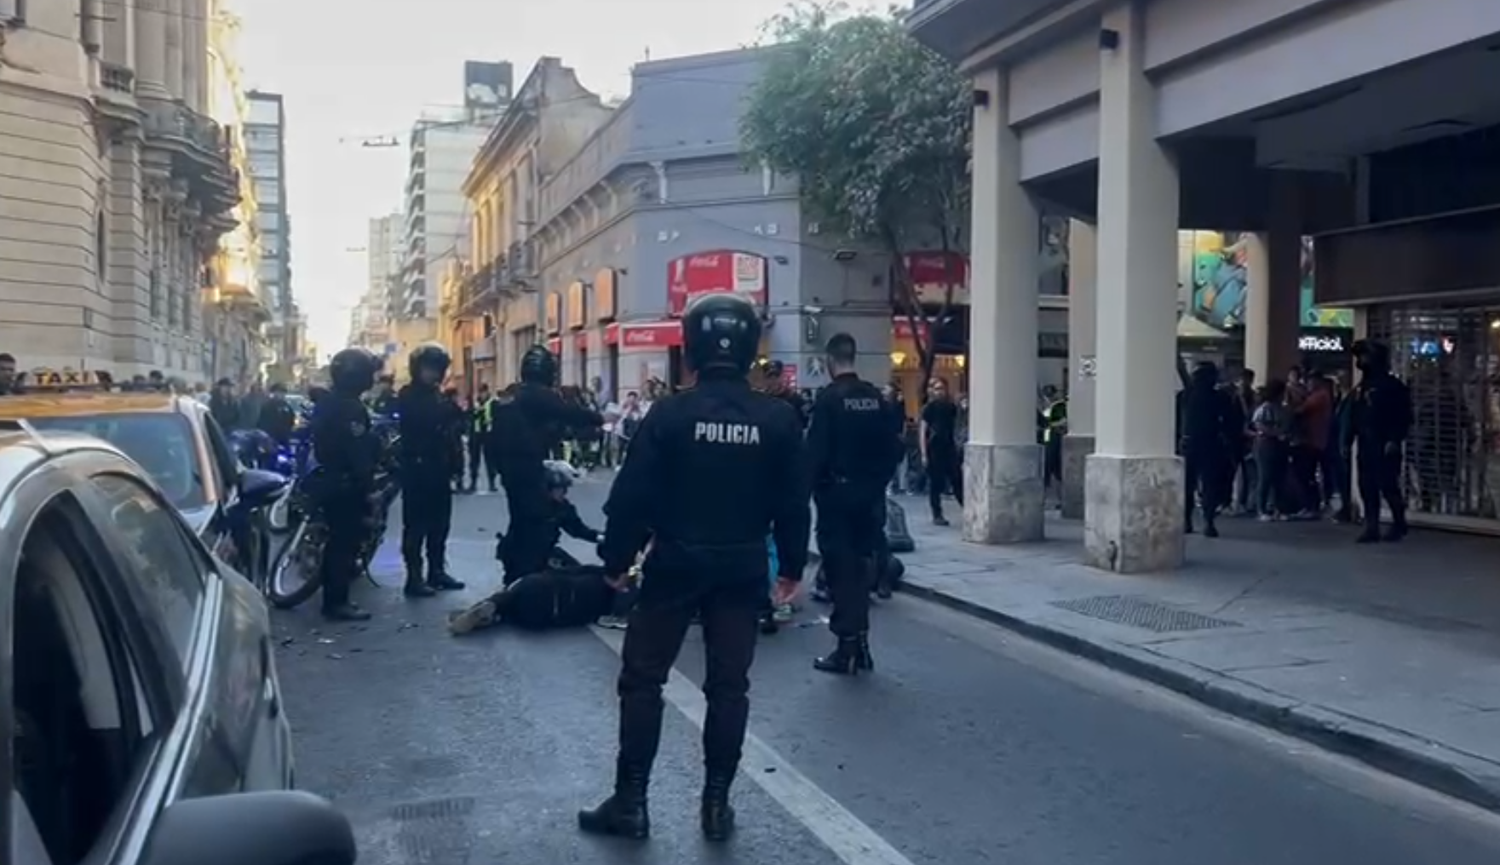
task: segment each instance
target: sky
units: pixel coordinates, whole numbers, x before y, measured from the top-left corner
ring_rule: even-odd
[[[309,322],[309,335],[324,356],[344,346],[350,311],[367,285],[366,243],[369,218],[400,211],[407,156],[404,148],[361,148],[360,139],[393,135],[402,141],[424,108],[461,104],[464,60],[509,60],[514,64],[517,88],[540,55],[555,55],[577,70],[583,85],[607,97],[628,94],[630,66],[647,58],[658,59],[729,49],[755,41],[762,22],[787,6],[784,0],[295,0],[229,0],[244,23],[238,47],[246,87],[284,94],[287,117],[287,172],[294,294]]]

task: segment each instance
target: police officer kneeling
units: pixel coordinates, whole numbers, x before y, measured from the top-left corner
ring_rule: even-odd
[[[660,737],[663,712],[662,691],[694,615],[701,616],[706,658],[704,685],[707,709],[703,733],[706,772],[701,814],[703,832],[711,841],[727,840],[735,824],[728,793],[740,759],[749,709],[748,680],[767,583],[766,536],[773,534],[781,562],[775,592],[779,603],[792,600],[805,565],[810,521],[800,420],[785,402],[752,390],[745,378],[760,342],[761,324],[753,306],[732,294],[712,294],[695,300],[683,317],[684,358],[697,377],[697,386],[657,402],[641,423],[606,505],[605,539],[598,548],[606,569],[618,584],[649,539],[652,544],[643,565],[641,589],[626,632],[620,680],[620,737],[614,793],[596,809],[579,812],[580,827],[586,832],[642,839],[649,835],[647,788]]]
[[[450,479],[461,460],[452,447],[460,417],[439,389],[452,361],[446,349],[439,344],[429,343],[414,348],[408,360],[411,380],[398,394],[395,405],[400,431],[400,474],[403,528],[401,550],[406,570],[405,595],[411,598],[430,597],[438,591],[462,590],[466,585],[446,573],[446,546],[450,532],[453,506]],[[426,579],[423,575],[423,549],[426,553]]]
[[[322,614],[328,619],[344,621],[364,621],[371,615],[352,603],[348,594],[358,566],[359,550],[369,526],[376,491],[375,480],[380,444],[370,429],[370,415],[360,397],[373,386],[382,361],[362,348],[347,348],[335,354],[328,365],[332,386],[329,395],[317,402],[310,425],[313,453],[318,465],[312,479],[312,494],[322,512],[327,532],[321,564]]]
[[[856,341],[848,334],[837,334],[828,341],[825,354],[832,381],[819,395],[812,410],[808,441],[812,493],[817,507],[817,539],[833,604],[830,627],[839,642],[833,652],[813,662],[822,671],[847,675],[874,669],[868,642],[869,620],[869,593],[874,586],[876,553],[884,530],[885,487],[900,460],[903,448],[901,426],[878,389],[855,374]]]

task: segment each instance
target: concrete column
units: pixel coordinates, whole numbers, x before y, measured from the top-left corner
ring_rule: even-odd
[[[1273,187],[1269,231],[1246,238],[1248,288],[1245,329],[1246,366],[1256,372],[1258,383],[1285,378],[1290,368],[1300,363],[1301,356],[1298,344],[1301,327],[1301,223],[1292,178],[1280,178]]]
[[[1085,515],[1084,485],[1086,458],[1094,452],[1096,404],[1097,234],[1094,225],[1074,219],[1069,226],[1068,274],[1069,314],[1068,318],[1069,376],[1067,401],[1068,431],[1062,443],[1062,517],[1081,520]]]
[[[138,96],[163,99],[170,97],[166,88],[166,0],[136,0],[133,16],[135,41],[134,52]]]
[[[164,70],[164,84],[171,97],[180,100],[185,99],[183,74],[184,68],[184,43],[183,22],[184,0],[166,0],[164,17],[165,21],[164,42],[165,49]]]
[[[200,113],[206,113],[207,82],[206,78],[207,58],[207,23],[208,3],[204,0],[183,0],[184,4],[182,17],[183,39],[183,99],[187,106]]]
[[[1154,87],[1142,70],[1144,27],[1139,3],[1123,2],[1102,16],[1101,29],[1119,34],[1116,48],[1101,50],[1101,87],[1098,222],[1096,453],[1087,458],[1085,474],[1085,537],[1087,561],[1097,567],[1121,573],[1173,569],[1181,564],[1184,547],[1184,483],[1182,462],[1174,453],[1179,183],[1174,161],[1156,139]]]
[[[1037,376],[1038,313],[1036,297],[1040,265],[1040,215],[1028,192],[1021,185],[1019,140],[1008,124],[1008,90],[1003,72],[988,71],[974,77],[974,90],[985,95],[974,108],[971,229],[970,440],[964,455],[964,539],[973,542],[995,544],[1040,540],[1044,535],[1042,451],[1035,441],[1035,392]]]

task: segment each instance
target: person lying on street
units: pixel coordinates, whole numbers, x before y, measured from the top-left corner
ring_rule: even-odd
[[[632,589],[630,582],[612,581],[603,567],[584,565],[570,568],[551,568],[522,578],[482,601],[449,617],[449,630],[456,636],[502,624],[533,631],[586,627],[605,617],[620,616],[629,603]]]

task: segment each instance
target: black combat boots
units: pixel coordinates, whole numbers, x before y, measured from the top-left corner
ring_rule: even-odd
[[[873,659],[869,647],[867,636],[862,635],[855,637],[841,637],[835,650],[827,655],[814,660],[814,667],[820,671],[842,675],[854,675],[860,672],[871,672],[874,668]]]
[[[436,590],[428,585],[423,578],[421,562],[413,564],[408,563],[406,570],[406,578],[403,590],[403,594],[408,598],[426,598],[436,596]]]
[[[733,770],[726,772],[711,770],[706,774],[701,803],[701,826],[704,837],[711,842],[721,843],[729,840],[735,830],[735,812],[729,801],[729,792],[735,774]]]
[[[617,768],[615,792],[595,809],[579,811],[578,820],[580,829],[585,833],[641,840],[647,839],[651,831],[647,802],[647,792],[649,784],[649,770],[620,763]]]

